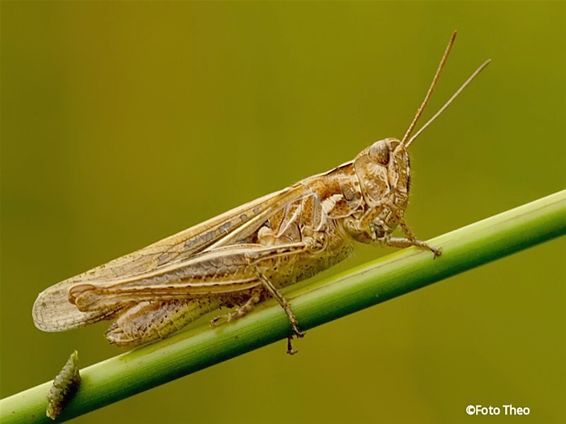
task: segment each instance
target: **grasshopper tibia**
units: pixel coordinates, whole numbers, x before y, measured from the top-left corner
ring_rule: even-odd
[[[440,248],[436,248],[430,245],[426,242],[418,240],[410,228],[403,219],[399,223],[400,228],[406,236],[410,243],[407,245],[402,245],[404,246],[396,245],[399,247],[415,246],[432,252],[435,258],[441,256],[442,252]]]
[[[428,250],[432,252],[435,258],[441,256],[442,252],[441,249],[433,247],[426,242],[420,240],[403,237],[393,237],[387,236],[382,239],[383,243],[389,246],[402,248],[414,246],[423,249]]]
[[[258,273],[263,286],[277,301],[286,313],[295,337],[301,338],[306,334],[299,329],[298,322],[295,315],[286,299],[268,279],[258,269]],[[287,353],[291,355],[297,353],[292,346],[292,336],[287,336]]]

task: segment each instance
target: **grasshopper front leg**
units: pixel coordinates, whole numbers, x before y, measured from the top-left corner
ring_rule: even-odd
[[[399,225],[406,237],[407,238],[394,238],[393,243],[398,243],[396,247],[402,247],[415,246],[432,252],[435,258],[441,256],[442,252],[441,248],[436,248],[432,246],[426,242],[418,240],[412,231],[408,226],[404,220],[401,220]],[[408,243],[404,246],[399,246],[399,243]],[[391,243],[393,238],[390,238],[389,241]],[[390,246],[394,246],[394,244],[389,244]]]
[[[391,235],[394,226],[389,225],[381,219],[374,216],[377,212],[373,210],[360,219],[349,218],[344,221],[344,227],[351,236],[361,242],[372,244],[376,242],[392,247],[403,248],[414,246],[422,249],[431,251],[435,258],[441,255],[441,250],[432,246],[424,241],[418,240],[410,229],[402,219],[397,222],[406,237],[395,237]]]
[[[430,245],[426,242],[420,240],[403,237],[396,237],[386,236],[379,239],[382,242],[388,246],[402,248],[414,246],[423,249],[428,250],[432,252],[435,258],[441,256],[441,250]]]

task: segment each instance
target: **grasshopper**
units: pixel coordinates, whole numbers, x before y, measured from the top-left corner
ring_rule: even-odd
[[[431,96],[455,40],[454,32],[441,59],[427,93],[402,139],[388,138],[378,141],[362,151],[352,160],[323,173],[309,177],[289,187],[257,199],[135,252],[116,259],[52,286],[40,293],[33,307],[33,319],[37,328],[50,332],[72,329],[102,320],[114,320],[106,332],[106,338],[113,344],[127,346],[143,344],[164,338],[205,314],[223,307],[234,308],[231,312],[212,319],[212,325],[235,320],[247,314],[262,300],[272,297],[281,305],[289,320],[288,352],[292,354],[291,337],[302,337],[303,333],[291,308],[279,289],[309,277],[341,261],[351,253],[356,242],[405,248],[412,246],[431,251],[435,258],[441,254],[440,250],[416,238],[404,219],[409,197],[410,179],[409,146],[452,102],[490,61],[479,66],[432,118],[414,133],[415,127]],[[397,228],[404,234],[400,237],[392,234]]]

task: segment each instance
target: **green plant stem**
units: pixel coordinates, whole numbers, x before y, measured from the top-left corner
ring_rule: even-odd
[[[431,253],[411,248],[400,251],[304,288],[287,293],[302,329],[308,329],[412,291],[445,278],[562,235],[566,234],[566,190],[549,196],[440,236],[430,241],[432,245],[443,248],[443,255],[433,261]],[[72,418],[191,373],[284,338],[291,332],[285,313],[273,301],[238,321],[216,328],[199,328],[117,356],[83,369],[80,389],[61,415],[62,420]],[[5,424],[39,422],[50,422],[45,416],[46,400],[51,381],[3,399],[0,404],[0,422]]]

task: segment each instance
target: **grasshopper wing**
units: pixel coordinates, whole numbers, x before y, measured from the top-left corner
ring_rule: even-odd
[[[69,300],[69,290],[73,285],[95,281],[99,284],[110,283],[118,279],[122,280],[151,272],[178,262],[182,262],[203,251],[213,244],[217,246],[222,245],[222,240],[226,239],[228,243],[234,243],[234,240],[243,241],[254,234],[273,213],[288,204],[304,196],[304,187],[296,185],[259,198],[195,226],[187,229],[132,253],[113,260],[83,273],[65,280],[48,288],[39,294],[34,304],[32,314],[35,326],[44,331],[53,332],[76,328],[105,319],[108,319],[120,312],[124,306],[114,306],[93,311],[81,312]]]

